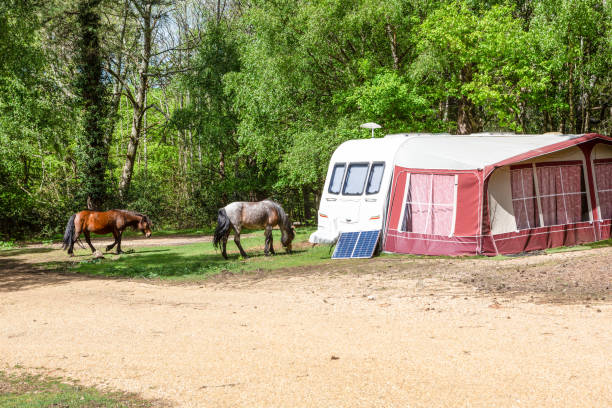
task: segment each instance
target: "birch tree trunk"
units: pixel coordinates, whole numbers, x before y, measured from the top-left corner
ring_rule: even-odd
[[[131,131],[127,148],[125,162],[122,171],[119,187],[119,192],[121,200],[125,200],[128,195],[134,168],[137,151],[143,126],[143,119],[146,108],[146,95],[148,90],[149,68],[151,53],[153,25],[152,14],[152,4],[148,1],[147,3],[136,7],[141,17],[142,31],[142,51],[138,75],[138,81],[132,102],[133,110]]]

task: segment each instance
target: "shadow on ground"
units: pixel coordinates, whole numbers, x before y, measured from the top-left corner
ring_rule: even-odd
[[[79,274],[64,272],[59,272],[45,269],[44,263],[38,264],[34,264],[15,258],[8,258],[3,256],[1,260],[0,271],[0,292],[8,292],[35,288],[45,286],[61,284],[80,279],[89,279]]]
[[[290,264],[295,260],[283,250],[279,250],[274,257],[265,257],[261,248],[248,248],[249,258],[243,260],[237,252],[230,251],[228,260],[223,259],[219,252],[212,253],[198,246],[158,247],[141,247],[134,250],[126,248],[126,253],[118,255],[113,252],[103,252],[105,259],[94,259],[89,250],[77,250],[74,257],[68,257],[65,252],[51,248],[19,248],[0,251],[0,292],[16,291],[66,283],[77,280],[94,279],[107,279],[140,278],[149,279],[190,276],[197,279],[205,279],[217,274],[238,273],[268,268],[277,263]],[[292,254],[299,257],[308,251],[297,247]]]

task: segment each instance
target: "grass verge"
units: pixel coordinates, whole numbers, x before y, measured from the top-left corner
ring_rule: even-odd
[[[81,386],[73,382],[71,383],[58,378],[52,378],[28,374],[11,374],[0,370],[0,407],[7,408],[28,408],[45,407],[68,408],[98,408],[109,407],[142,408],[165,407],[170,405],[157,401],[150,401],[144,400],[133,394],[117,392],[102,392],[94,388]]]
[[[306,241],[314,228],[302,228],[297,231],[292,254],[287,254],[280,244],[280,232],[276,230],[273,232],[276,255],[267,257],[263,253],[264,236],[262,230],[240,241],[250,257],[244,259],[240,257],[234,242],[230,239],[227,245],[229,260],[223,259],[219,250],[215,249],[211,243],[199,243],[175,246],[142,247],[131,253],[119,255],[106,254],[104,259],[85,259],[74,266],[72,269],[80,273],[115,277],[154,278],[182,280],[193,280],[204,279],[220,273],[243,273],[260,270],[270,270],[320,264],[330,262],[331,247],[321,245],[313,247]],[[91,252],[84,250],[79,250],[76,255],[84,255],[89,258]]]
[[[176,246],[139,247],[133,252],[121,255],[107,254],[105,259],[92,259],[89,250],[80,250],[76,253],[85,259],[74,265],[73,270],[81,273],[100,276],[182,280],[202,280],[221,273],[246,273],[256,271],[270,271],[288,268],[327,264],[333,262],[338,264],[348,261],[330,259],[333,248],[326,245],[313,246],[306,241],[314,228],[299,228],[294,243],[294,252],[289,256],[280,246],[280,231],[274,231],[274,239],[277,255],[268,257],[264,256],[263,251],[264,236],[262,230],[240,240],[250,257],[246,259],[241,258],[233,241],[228,242],[228,250],[229,260],[223,259],[219,250],[215,249],[211,243],[199,243]],[[382,257],[409,259],[499,260],[510,259],[509,255],[493,257],[481,256],[452,257],[448,256],[430,256],[395,254],[381,254]],[[612,239],[570,247],[554,248],[536,252],[551,254],[562,252],[575,251],[612,246]]]

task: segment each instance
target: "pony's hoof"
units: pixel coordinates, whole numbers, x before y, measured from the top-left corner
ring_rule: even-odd
[[[98,250],[96,250],[93,254],[94,259],[103,259],[104,257],[102,253]]]

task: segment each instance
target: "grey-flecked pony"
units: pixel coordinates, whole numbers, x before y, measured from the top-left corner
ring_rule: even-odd
[[[213,244],[217,249],[222,243],[222,256],[227,260],[226,246],[229,235],[232,228],[234,229],[234,241],[240,251],[241,256],[246,258],[247,255],[240,243],[240,235],[242,228],[255,229],[265,228],[265,244],[264,251],[265,255],[275,254],[273,243],[272,230],[274,226],[278,225],[281,231],[281,243],[288,253],[291,253],[292,248],[291,243],[295,236],[291,221],[288,216],[279,204],[271,200],[265,200],[258,202],[234,202],[220,209],[218,213],[218,224],[215,231],[213,240]]]

